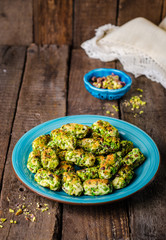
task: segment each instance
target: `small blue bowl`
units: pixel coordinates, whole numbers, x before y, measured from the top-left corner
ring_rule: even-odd
[[[95,97],[100,99],[104,99],[113,100],[121,98],[125,94],[129,91],[131,86],[132,82],[131,78],[125,73],[119,70],[113,69],[102,68],[98,68],[98,69],[91,70],[91,71],[84,75],[84,80],[85,88]],[[121,81],[126,83],[127,84],[123,87],[119,89],[114,90],[104,89],[98,88],[94,86],[90,83],[90,81],[93,76],[98,77],[105,77],[112,74],[113,73],[116,75],[118,75]]]

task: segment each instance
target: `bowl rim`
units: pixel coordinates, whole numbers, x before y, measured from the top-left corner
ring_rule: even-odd
[[[101,92],[105,93],[109,92],[107,93],[121,93],[131,87],[132,81],[131,77],[129,75],[122,71],[117,69],[109,68],[99,68],[91,70],[85,74],[83,79],[85,84],[89,86],[92,90]],[[129,82],[123,87],[119,89],[113,89],[115,90],[108,89],[104,89],[98,88],[94,86],[90,83],[88,79],[89,75],[93,74],[92,73],[98,72],[100,71],[110,71],[116,73],[118,76],[118,72],[119,73],[129,80]]]

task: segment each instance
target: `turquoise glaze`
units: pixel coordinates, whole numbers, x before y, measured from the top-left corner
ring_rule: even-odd
[[[159,167],[160,158],[158,149],[156,145],[152,139],[143,131],[137,127],[133,125],[121,120],[103,116],[97,115],[77,115],[75,116],[70,116],[56,119],[46,122],[35,127],[29,131],[24,135],[21,138],[17,143],[13,151],[12,158],[12,164],[15,172],[19,180],[20,180],[30,189],[38,194],[53,200],[61,202],[76,204],[99,204],[111,202],[122,199],[131,195],[135,193],[139,190],[147,185],[154,177]],[[61,127],[63,124],[72,123],[78,123],[87,125],[92,126],[90,125],[98,120],[104,120],[109,122],[119,130],[122,139],[126,139],[132,141],[135,147],[139,147],[140,149],[146,157],[145,162],[139,167],[135,171],[135,177],[129,185],[123,189],[118,190],[114,190],[112,194],[101,196],[85,196],[75,197],[67,195],[64,191],[55,192],[43,187],[38,185],[34,180],[34,174],[29,171],[26,166],[27,162],[28,156],[32,149],[32,141],[36,138],[41,135],[50,133],[53,129]]]
[[[101,99],[115,100],[120,98],[129,91],[131,86],[132,82],[131,78],[125,73],[119,70],[114,69],[100,68],[99,69],[95,69],[91,71],[84,75],[84,80],[85,88],[95,97]],[[113,90],[105,89],[98,88],[94,86],[89,82],[93,76],[97,77],[101,77],[110,75],[113,73],[119,76],[121,81],[126,83],[127,84],[123,87],[122,88]]]

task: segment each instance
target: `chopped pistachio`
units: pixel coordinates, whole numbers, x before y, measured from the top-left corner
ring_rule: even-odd
[[[37,208],[41,208],[42,206],[38,201],[37,204]]]
[[[50,208],[46,207],[44,208],[42,208],[41,211],[44,212],[48,210]]]
[[[119,111],[118,107],[117,107],[114,105],[112,105],[112,106],[117,113]]]
[[[18,216],[23,213],[22,209],[21,208],[19,209],[18,210],[15,214],[17,216]]]
[[[48,206],[49,205],[45,203],[44,206]]]
[[[8,198],[6,198],[9,203],[10,201],[10,200],[8,196],[6,197]]]
[[[133,96],[132,98],[131,96],[130,102],[132,105],[132,106],[131,110],[138,109],[141,107],[139,106],[143,106],[147,103],[146,102],[141,100],[139,96]]]
[[[25,215],[29,215],[29,211],[24,211],[23,214]]]
[[[36,221],[36,217],[32,214],[28,215],[30,216],[25,216],[25,219],[29,221],[34,222]]]
[[[5,218],[0,218],[0,222],[3,223],[8,219]]]
[[[137,91],[142,92],[143,92],[143,89],[137,88]]]
[[[14,210],[10,208],[9,211],[10,213],[14,213]]]
[[[36,217],[32,214],[28,215],[30,216],[30,221],[35,222],[36,221]]]
[[[3,225],[0,225],[0,228],[3,228]]]
[[[138,113],[134,114],[134,117],[138,116],[137,115],[137,114]]]
[[[126,107],[130,106],[130,104],[126,99],[123,103]]]
[[[25,215],[25,219],[30,221],[30,219],[26,216]]]
[[[10,223],[13,224],[13,223],[16,224],[18,222],[14,220],[10,220]]]
[[[28,209],[26,208],[24,208],[24,212],[28,212]]]
[[[110,114],[110,111],[106,111],[106,114]]]
[[[144,112],[145,111],[140,111],[139,114],[143,114]]]

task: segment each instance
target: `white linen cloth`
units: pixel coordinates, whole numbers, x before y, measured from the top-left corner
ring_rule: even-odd
[[[152,80],[161,83],[166,89],[166,18],[157,26],[144,18],[139,17],[139,18],[134,19],[119,27],[109,24],[100,27],[96,29],[96,33],[95,37],[91,39],[84,42],[81,46],[85,51],[90,58],[100,59],[100,60],[105,62],[114,60],[119,59],[123,66],[126,71],[133,73],[137,77],[141,75],[144,75]]]

